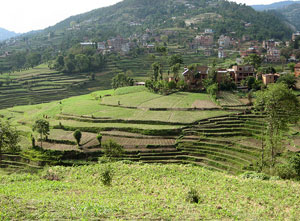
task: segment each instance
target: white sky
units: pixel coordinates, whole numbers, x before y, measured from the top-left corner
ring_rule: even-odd
[[[13,31],[20,33],[29,32],[27,31],[43,29],[50,26],[54,25],[59,22],[71,16],[86,12],[91,10],[115,4],[122,0],[50,0],[2,0],[0,8],[0,27],[8,30]],[[235,2],[241,3],[252,4],[262,4],[261,0],[235,0]],[[280,0],[264,0],[263,4],[268,4]]]

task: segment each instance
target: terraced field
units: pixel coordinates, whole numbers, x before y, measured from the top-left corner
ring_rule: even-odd
[[[30,144],[29,136],[33,133],[38,139],[38,135],[32,132],[33,122],[37,119],[44,118],[50,122],[51,128],[49,140],[44,142],[43,147],[48,151],[61,152],[63,161],[55,160],[59,163],[67,164],[68,156],[74,159],[84,160],[88,159],[95,160],[103,154],[103,149],[99,146],[96,136],[100,131],[103,136],[103,142],[113,140],[125,147],[125,154],[121,159],[153,163],[190,163],[206,167],[214,170],[225,171],[236,174],[256,167],[260,156],[260,136],[264,128],[263,118],[248,111],[225,111],[219,106],[210,110],[208,102],[212,102],[207,94],[187,93],[177,93],[167,96],[148,93],[143,87],[129,87],[116,90],[99,91],[94,93],[49,103],[29,106],[22,106],[0,110],[0,115],[8,120],[22,132],[22,140],[21,145],[26,149]],[[291,129],[290,136],[294,139],[287,148],[296,151],[299,144],[299,128],[295,125]],[[79,128],[83,133],[80,149],[76,144],[72,133]],[[204,107],[195,109],[191,107],[198,101]],[[37,160],[51,161],[51,159],[41,157]],[[31,153],[25,152],[24,158],[29,157]],[[120,99],[120,105],[112,104]]]
[[[222,110],[216,104],[212,111],[204,106],[212,102],[207,94],[193,93],[177,93],[167,96],[163,96],[151,93],[147,91],[142,87],[130,87],[116,90],[99,91],[88,95],[84,95],[50,103],[27,106],[18,106],[11,108],[0,110],[0,115],[7,120],[22,133],[21,147],[26,151],[31,145],[30,137],[32,133],[38,139],[39,135],[31,130],[36,119],[44,118],[50,122],[51,130],[47,141],[43,141],[43,149],[51,151],[58,151],[65,152],[72,155],[71,150],[82,154],[79,158],[86,157],[84,154],[89,153],[93,159],[97,159],[101,154],[102,150],[99,145],[96,136],[100,131],[103,135],[103,143],[111,139],[125,147],[125,152],[124,159],[138,160],[144,162],[158,162],[165,163],[169,162],[184,163],[189,156],[187,156],[176,148],[176,139],[181,133],[183,128],[187,126],[196,124],[197,121],[213,117],[227,115],[233,113]],[[73,133],[76,129],[80,129],[83,134],[80,148],[77,146],[73,137]],[[121,100],[124,104],[132,106],[113,105],[108,104],[117,100]],[[52,160],[41,156],[32,160],[48,162]],[[203,107],[199,108],[192,107],[197,102],[202,103]],[[30,150],[25,153],[24,157],[30,158]],[[96,152],[97,157],[92,154]]]
[[[24,71],[0,75],[0,79],[3,83],[0,89],[0,109],[11,107],[18,105],[22,105],[42,103],[65,98],[77,95],[89,93],[91,91],[103,89],[107,89],[110,84],[111,79],[111,75],[107,73],[96,74],[96,80],[92,81],[89,79],[87,74],[66,74],[49,69],[46,64],[44,64],[34,68]]]

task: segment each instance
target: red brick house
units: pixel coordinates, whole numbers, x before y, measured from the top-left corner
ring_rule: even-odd
[[[296,64],[294,68],[296,78],[297,77],[299,77],[300,75],[300,63]]]

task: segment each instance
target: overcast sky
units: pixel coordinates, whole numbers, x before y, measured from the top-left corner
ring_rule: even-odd
[[[13,31],[20,33],[29,32],[27,31],[43,29],[50,26],[54,25],[59,22],[71,16],[89,11],[94,9],[111,5],[112,5],[122,0],[50,0],[2,0],[0,11],[0,27],[8,30]],[[263,2],[261,0],[237,0],[234,2],[250,4],[261,4]],[[268,4],[274,2],[281,1],[279,0],[264,0],[263,4]]]

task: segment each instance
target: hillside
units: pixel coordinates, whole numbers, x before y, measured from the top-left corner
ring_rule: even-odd
[[[91,166],[73,167],[54,167],[46,168],[38,174],[20,174],[4,175],[0,170],[0,217],[5,220],[54,220],[77,219],[96,220],[230,220],[297,220],[300,215],[299,206],[300,183],[288,181],[265,181],[257,179],[248,179],[230,176],[189,165],[158,165],[128,164],[119,162],[108,164],[96,164]],[[109,167],[113,171],[112,186],[104,186],[101,181],[103,172]],[[198,196],[198,203],[188,202],[194,196]],[[192,188],[199,192],[188,197]]]
[[[283,19],[285,19],[291,24],[296,28],[294,29],[300,30],[300,1],[281,1],[283,2],[279,2],[267,5],[252,5],[253,8],[258,11],[268,11],[273,10],[277,12],[279,17],[282,16]]]
[[[278,8],[278,12],[282,14],[289,22],[295,26],[297,30],[300,30],[300,2],[296,4],[292,4],[286,7],[279,9]]]
[[[8,39],[12,37],[14,37],[18,35],[17,33],[6,30],[7,29],[0,28],[0,41],[2,41]]]
[[[250,7],[222,0],[198,1],[194,0],[182,1],[168,0],[164,1],[154,0],[126,0],[110,7],[97,9],[87,13],[73,16],[41,32],[25,35],[18,39],[15,43],[7,45],[12,49],[24,48],[44,50],[49,47],[55,50],[65,50],[78,43],[87,39],[99,41],[103,41],[116,36],[128,37],[137,34],[137,35],[144,34],[146,29],[157,30],[168,28],[184,27],[186,21],[195,20],[194,26],[202,33],[207,27],[213,29],[216,35],[225,34],[235,32],[236,37],[241,37],[244,35],[248,35],[255,39],[261,40],[270,38],[281,39],[285,39],[290,38],[291,30],[278,18],[273,15],[266,12],[257,12]],[[252,23],[251,27],[244,27],[248,23]]]

